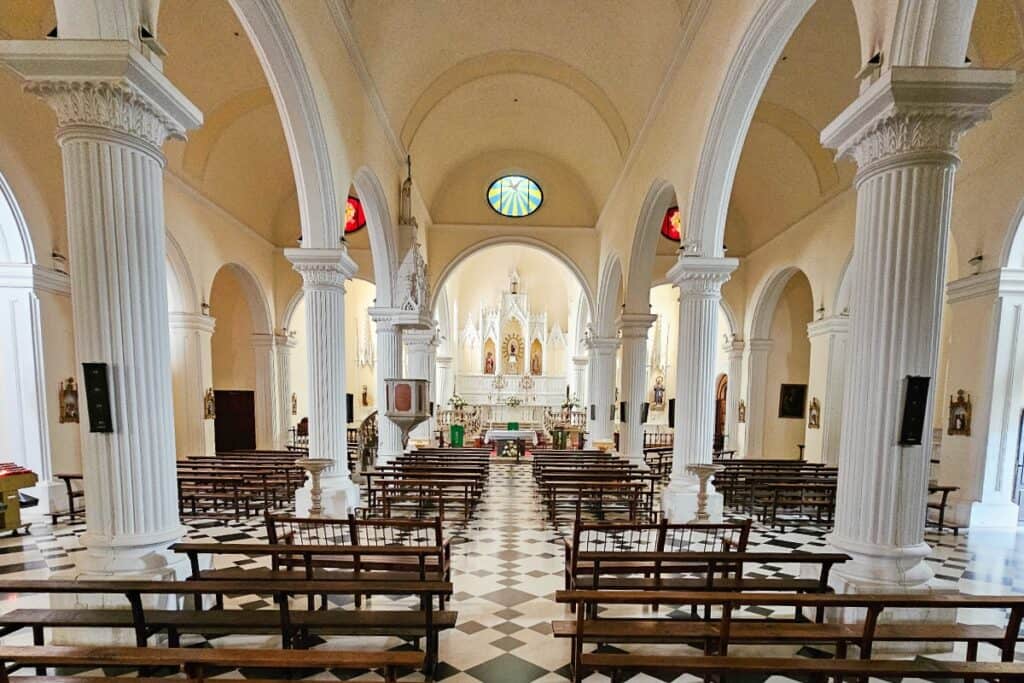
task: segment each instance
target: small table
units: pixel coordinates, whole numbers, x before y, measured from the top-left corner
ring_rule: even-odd
[[[536,431],[530,430],[512,430],[490,429],[485,433],[484,440],[485,444],[496,443],[496,452],[500,455],[505,448],[507,443],[514,442],[516,447],[516,460],[518,463],[525,450],[525,442],[528,441],[534,446],[538,443]]]
[[[938,510],[938,518],[936,522],[929,522],[926,515],[926,524],[936,524],[940,535],[943,533],[945,512],[949,495],[951,493],[959,490],[959,486],[939,485],[934,485],[930,484],[928,490],[929,497],[936,493],[941,493],[941,498],[939,502],[927,502],[927,509],[933,509]],[[955,536],[958,536],[958,527],[952,526]]]

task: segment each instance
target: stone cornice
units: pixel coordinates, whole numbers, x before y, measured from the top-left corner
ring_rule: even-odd
[[[377,326],[377,331],[381,332],[388,328],[395,328],[405,330],[433,330],[437,325],[430,314],[421,310],[411,311],[393,307],[369,307],[368,313]]]
[[[746,346],[744,341],[740,339],[732,339],[724,342],[722,349],[727,355],[729,359],[741,357]]]
[[[358,267],[348,254],[345,247],[332,249],[322,248],[289,248],[284,250],[284,256],[292,263],[294,268],[303,278],[304,286],[323,287],[338,287],[343,288],[344,282],[352,277],[357,271]]]
[[[617,337],[606,337],[588,336],[583,341],[584,346],[588,351],[592,351],[596,353],[614,353],[618,348],[621,340]]]
[[[667,276],[668,281],[677,286],[682,294],[688,294],[708,296],[719,296],[721,287],[730,278],[731,274],[739,265],[739,260],[735,258],[693,257],[680,256],[675,265],[668,271]]]
[[[71,292],[69,276],[62,272],[32,264],[0,264],[0,288],[22,288],[31,289],[36,292],[48,292],[64,296],[70,296]]]
[[[747,347],[750,352],[769,352],[773,346],[773,341],[770,339],[751,339],[746,342]]]
[[[173,311],[169,313],[169,322],[171,329],[177,329],[192,330],[211,334],[215,331],[216,319],[210,316],[197,313],[179,312]]]
[[[973,275],[948,283],[946,287],[947,303],[952,304],[987,296],[993,297],[1000,296],[1024,296],[1024,269],[1002,268],[988,271]]]
[[[808,338],[811,339],[822,335],[835,334],[847,334],[849,331],[849,316],[830,316],[825,318],[807,323],[807,330]]]
[[[5,41],[0,44],[0,61],[26,81],[26,90],[46,100],[56,111],[60,136],[66,136],[83,127],[115,131],[143,141],[158,149],[168,137],[184,139],[185,131],[202,125],[202,114],[164,75],[160,69],[127,41],[95,40],[56,40],[52,41]]]
[[[411,329],[403,332],[402,339],[404,344],[408,347],[412,347],[422,349],[436,348],[441,344],[435,329]]]
[[[990,117],[991,105],[1010,92],[1016,77],[1013,71],[928,67],[893,67],[887,71],[821,132],[822,145],[837,150],[837,158],[850,157],[856,161],[861,174],[883,161],[906,154],[955,155],[960,136],[975,124]]]
[[[276,335],[269,333],[254,333],[250,335],[250,345],[256,349],[274,349],[276,341]]]

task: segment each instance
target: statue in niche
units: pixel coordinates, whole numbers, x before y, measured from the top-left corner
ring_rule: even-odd
[[[208,388],[204,396],[204,419],[209,420],[216,419],[216,405],[214,389]]]
[[[364,408],[368,406],[368,387],[363,384],[361,394],[361,404]]]
[[[59,390],[59,423],[79,423],[78,387],[74,377],[70,377],[65,381],[60,383]]]
[[[651,410],[663,410],[665,407],[665,391],[664,380],[662,376],[657,376],[653,389],[653,400],[651,406]]]
[[[495,358],[493,352],[487,350],[487,352],[484,364],[484,374],[494,374],[495,370]]]
[[[534,351],[531,358],[531,374],[536,375],[540,375],[542,370],[540,354],[538,352]]]

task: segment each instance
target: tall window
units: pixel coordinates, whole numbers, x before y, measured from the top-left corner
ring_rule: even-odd
[[[492,183],[488,189],[487,198],[492,209],[503,216],[515,218],[528,216],[536,211],[541,205],[543,201],[543,193],[539,185],[531,179],[521,175],[508,175],[499,178]]]

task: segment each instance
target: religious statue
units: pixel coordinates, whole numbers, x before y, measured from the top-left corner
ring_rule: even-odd
[[[60,409],[59,418],[59,423],[79,423],[78,391],[76,380],[72,377],[70,377],[59,385],[59,405]]]
[[[665,406],[665,391],[664,380],[662,376],[657,376],[653,389],[653,400],[651,406],[651,410],[663,410]]]
[[[294,391],[291,396],[291,415],[297,416],[297,406],[298,404],[297,399],[297,395]]]
[[[541,358],[539,352],[534,351],[531,358],[531,374],[536,375],[540,375],[542,370],[541,363]]]
[[[215,396],[213,388],[208,388],[204,396],[204,419],[215,419],[216,417]]]
[[[968,394],[962,389],[957,391],[956,398],[950,396],[949,419],[947,434],[951,435],[970,436],[971,432],[972,403],[970,394]]]
[[[361,394],[361,404],[364,408],[368,406],[368,387],[363,384]]]
[[[484,374],[494,374],[495,370],[495,360],[493,352],[487,350],[487,352],[484,364]]]
[[[819,399],[815,397],[812,397],[809,408],[808,415],[808,428],[813,429],[820,429],[820,416],[821,408]]]

